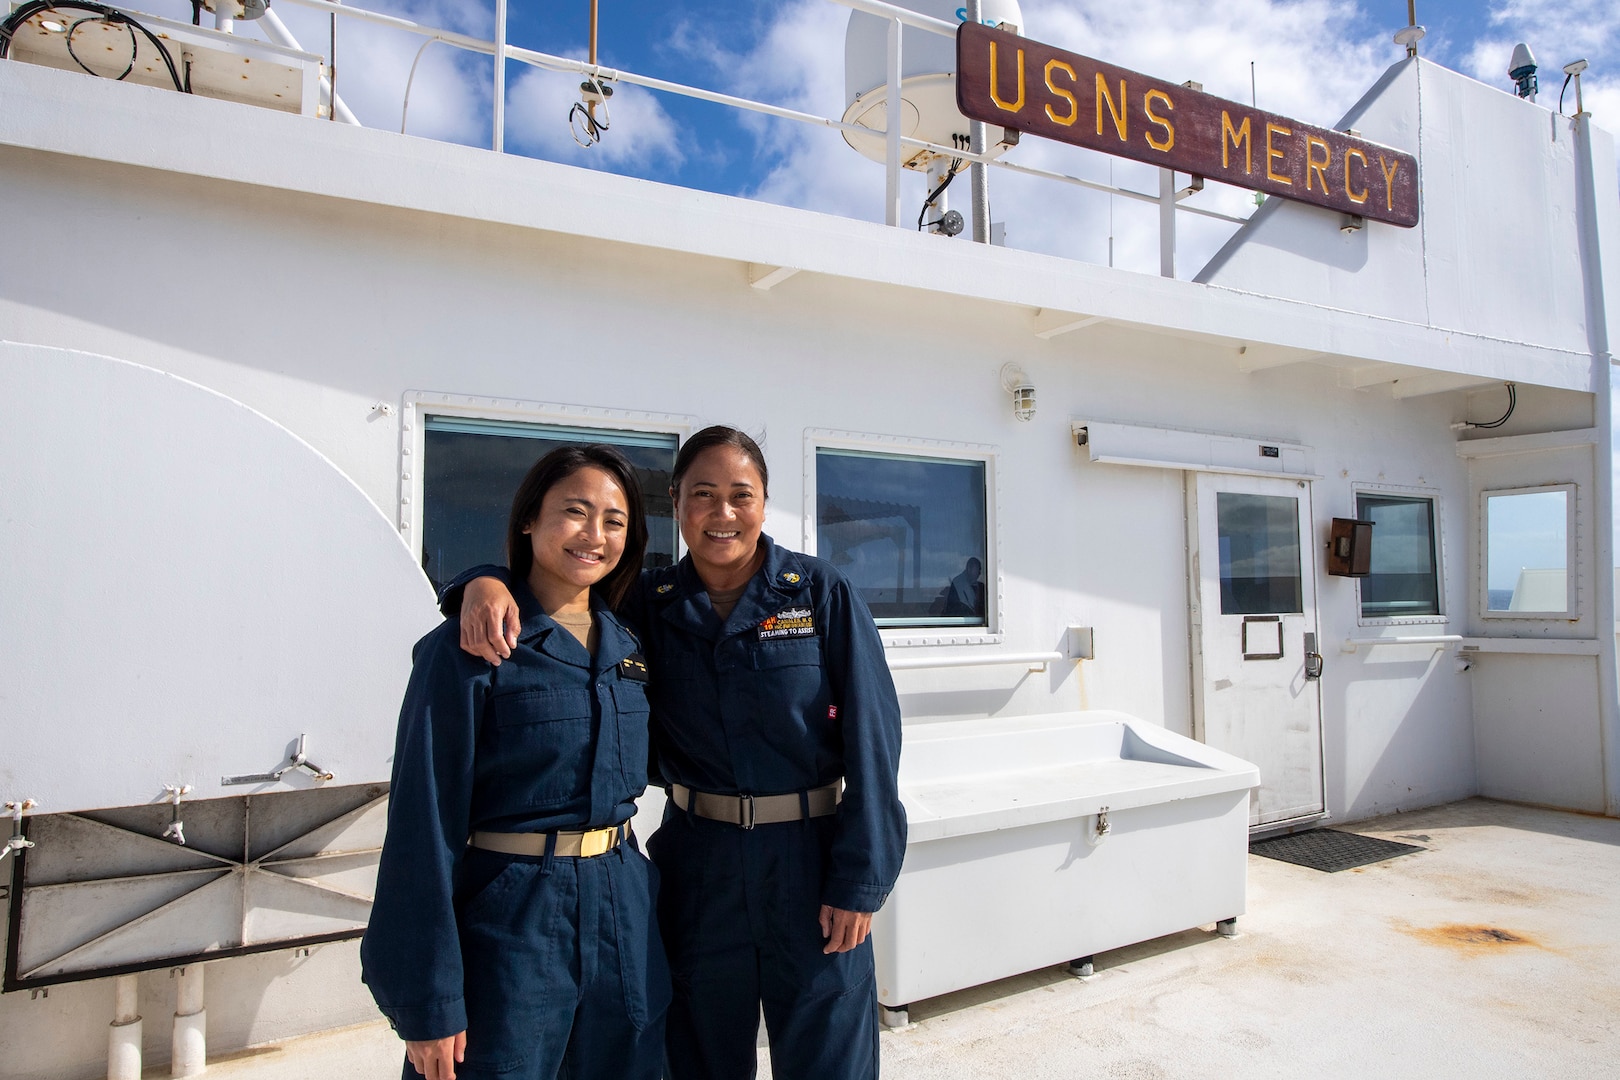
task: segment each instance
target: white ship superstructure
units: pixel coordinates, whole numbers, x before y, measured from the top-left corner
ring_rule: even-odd
[[[485,527],[509,497],[511,473],[560,440],[607,439],[628,449],[656,497],[679,439],[715,421],[761,433],[773,472],[767,532],[844,567],[878,615],[916,754],[906,764],[915,834],[899,899],[957,888],[950,872],[1009,851],[1072,852],[1051,918],[1099,926],[1098,949],[1242,914],[1246,838],[1483,797],[1596,814],[1620,814],[1620,701],[1616,692],[1610,323],[1620,319],[1620,220],[1614,140],[1583,112],[1567,117],[1412,56],[1399,60],[1335,127],[1417,158],[1421,214],[1410,229],[1272,197],[1193,280],[1152,276],[976,242],[966,174],[952,187],[963,236],[913,229],[890,176],[890,227],[333,122],[327,69],[314,52],[176,24],[175,51],[193,56],[197,93],[176,92],[162,64],[122,82],[85,75],[18,37],[0,71],[0,191],[9,210],[0,285],[0,796],[16,805],[7,891],[1,1075],[67,1079],[107,1072],[109,1060],[180,1061],[374,1018],[357,967],[411,642],[438,622],[432,585],[501,553]],[[943,976],[907,974],[914,945],[937,957],[937,911],[898,904],[877,929],[891,971],[931,993],[998,976],[994,956],[1044,957],[1039,922]],[[877,100],[850,81],[849,142],[873,156],[941,178],[933,131],[887,139],[888,96],[940,97],[934,73],[887,69]],[[1215,899],[1178,907],[1112,886],[1132,863]],[[851,0],[885,44],[932,33],[926,19]],[[654,500],[654,560],[679,557],[672,520]],[[1095,894],[1132,907],[1139,920],[1084,910]],[[1206,877],[1164,868],[1216,848]],[[1032,905],[1042,885],[1012,874],[1003,883]],[[1170,235],[1178,205],[1184,174],[1165,187]],[[254,71],[234,93],[226,63]]]

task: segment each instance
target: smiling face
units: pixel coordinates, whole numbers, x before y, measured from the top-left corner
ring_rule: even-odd
[[[545,492],[538,515],[523,530],[532,544],[533,564],[527,579],[531,589],[547,613],[588,607],[588,591],[617,565],[624,551],[630,514],[625,493],[616,480],[602,468],[586,466],[558,481]]]
[[[758,550],[765,512],[764,482],[757,467],[746,453],[735,447],[720,444],[702,452],[682,477],[679,489],[672,492],[681,533],[699,576],[709,588],[730,589],[742,584],[757,568],[761,557]]]

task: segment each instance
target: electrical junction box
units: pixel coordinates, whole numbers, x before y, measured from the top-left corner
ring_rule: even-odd
[[[1364,577],[1370,573],[1373,522],[1342,518],[1333,518],[1331,524],[1326,570],[1330,576]]]

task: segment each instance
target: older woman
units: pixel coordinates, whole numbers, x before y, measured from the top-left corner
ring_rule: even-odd
[[[646,573],[620,609],[647,645],[657,760],[671,796],[663,823],[648,845],[663,878],[658,911],[674,977],[675,995],[668,1018],[666,1071],[670,1080],[725,1080],[753,1076],[758,1018],[763,1008],[774,1074],[780,1080],[876,1077],[879,1031],[869,924],[897,878],[905,845],[905,821],[896,786],[901,727],[898,703],[873,619],[850,583],[827,562],[781,548],[762,532],[769,472],[756,442],[735,428],[711,427],[689,438],[677,457],[671,493],[688,554],[674,567]],[[495,663],[511,649],[511,603],[497,581],[485,576],[469,586],[461,646]]]
[[[652,913],[655,873],[635,847],[627,825],[645,785],[648,754],[646,673],[637,642],[609,610],[636,578],[648,535],[631,465],[610,446],[558,448],[533,466],[514,497],[507,537],[517,628],[505,664],[484,663],[457,649],[459,630],[453,619],[421,640],[399,722],[389,813],[373,911],[361,948],[364,980],[407,1046],[406,1078],[548,1080],[560,1075],[607,1080],[656,1080],[661,1071],[668,974]]]

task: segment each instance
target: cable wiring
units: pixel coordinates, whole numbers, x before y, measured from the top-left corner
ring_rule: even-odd
[[[132,36],[137,31],[152,43],[163,61],[176,90],[183,93],[189,92],[177,69],[172,56],[164,42],[147,27],[123,10],[89,0],[27,0],[0,21],[0,60],[8,57],[14,35],[33,17],[48,11],[77,11],[88,12],[109,24],[124,25],[130,29]],[[79,19],[73,27],[91,19]],[[74,61],[84,67],[75,54]]]

